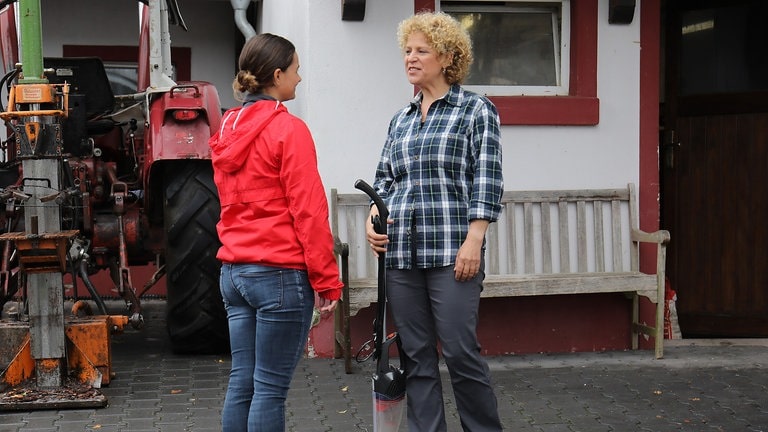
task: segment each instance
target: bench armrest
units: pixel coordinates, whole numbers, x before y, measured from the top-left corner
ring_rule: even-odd
[[[638,229],[632,229],[631,235],[633,241],[653,243],[661,244],[665,244],[669,242],[671,238],[669,231],[665,230],[659,230],[652,233],[645,232]]]
[[[336,236],[334,236],[334,254],[343,257],[348,257],[349,255],[349,244],[347,243],[341,242],[339,238]]]

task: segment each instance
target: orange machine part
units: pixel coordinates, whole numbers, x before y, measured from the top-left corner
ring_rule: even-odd
[[[31,346],[29,333],[27,333],[22,340],[19,346],[17,353],[9,363],[7,367],[0,376],[0,383],[4,383],[11,386],[15,386],[30,378],[34,375],[35,367],[35,362],[31,354]]]
[[[128,322],[128,316],[101,316],[67,317],[65,324],[66,344],[68,374],[83,383],[87,383],[96,388],[109,384],[112,377],[111,360],[111,334],[121,332]],[[0,387],[4,384],[15,386],[34,376],[36,367],[51,369],[60,367],[60,359],[40,359],[36,362],[32,356],[29,330],[27,326],[24,336],[19,338],[18,348],[4,347],[14,356],[7,363],[5,370],[0,371]]]
[[[112,377],[111,362],[111,334],[122,330],[129,320],[126,316],[90,316],[81,318],[73,317],[65,324],[65,330],[67,337],[67,356],[69,373],[75,376],[79,381],[88,383],[97,388],[101,385],[108,385]]]

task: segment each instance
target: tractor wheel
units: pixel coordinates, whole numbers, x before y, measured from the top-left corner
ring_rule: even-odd
[[[164,173],[164,191],[165,257],[167,290],[168,294],[166,323],[173,352],[188,354],[211,354],[228,352],[229,345],[227,320],[219,288],[220,263],[215,256],[220,245],[215,227],[220,217],[220,204],[210,164],[195,162],[169,164]]]

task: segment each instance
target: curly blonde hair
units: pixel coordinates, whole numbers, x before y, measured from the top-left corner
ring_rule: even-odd
[[[398,27],[397,36],[400,48],[404,50],[409,36],[417,31],[424,34],[428,44],[440,55],[452,55],[452,63],[445,70],[444,74],[449,84],[462,83],[468,74],[473,60],[472,45],[470,36],[457,20],[446,13],[437,11],[438,12],[420,12],[402,21]]]

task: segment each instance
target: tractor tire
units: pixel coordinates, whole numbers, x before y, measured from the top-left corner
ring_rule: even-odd
[[[229,352],[228,324],[219,286],[219,276],[221,265],[215,256],[220,245],[216,229],[220,216],[220,203],[214,182],[212,168],[209,163],[191,162],[173,163],[165,168],[163,205],[165,234],[165,256],[167,292],[166,323],[172,350],[180,354],[219,354]]]

